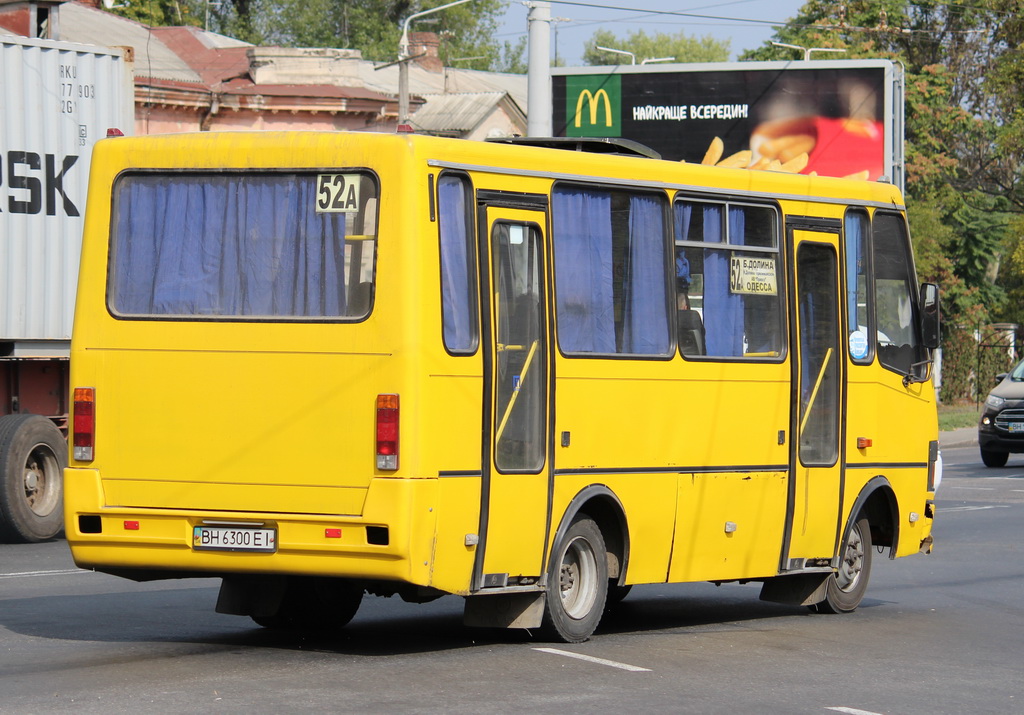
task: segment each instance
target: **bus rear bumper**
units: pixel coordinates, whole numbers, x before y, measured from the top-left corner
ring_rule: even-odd
[[[269,574],[323,576],[394,581],[430,587],[437,514],[437,479],[374,479],[362,515],[342,515],[208,511],[106,505],[100,471],[93,469],[69,468],[65,469],[65,533],[77,566],[142,581],[171,578],[224,576],[238,574]],[[198,543],[197,527],[212,526],[233,529],[262,529],[271,535],[272,550],[204,548]]]

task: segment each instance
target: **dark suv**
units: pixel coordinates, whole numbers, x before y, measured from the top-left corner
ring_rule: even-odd
[[[986,399],[979,426],[978,439],[982,460],[987,467],[1005,467],[1010,452],[1019,453],[1024,452],[1024,360],[1015,366],[1011,372],[997,376],[999,384],[993,388]]]

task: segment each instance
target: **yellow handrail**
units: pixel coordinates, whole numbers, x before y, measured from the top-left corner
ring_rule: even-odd
[[[799,431],[802,435],[818,392],[824,377],[825,371],[831,358],[834,349],[830,347],[827,352],[818,375],[816,381],[806,408],[804,416],[801,422]]]
[[[522,388],[531,365],[540,340],[534,340],[531,346],[522,370],[520,374],[520,381],[507,405],[504,414],[497,430],[496,441],[500,441],[504,430],[519,393]]]

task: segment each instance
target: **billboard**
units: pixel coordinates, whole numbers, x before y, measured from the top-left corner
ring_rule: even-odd
[[[639,142],[657,151],[665,159],[700,163],[711,148],[723,160],[733,156],[732,163],[765,168],[775,160],[809,175],[852,176],[876,181],[884,176],[903,188],[903,107],[902,74],[898,65],[886,60],[813,61],[643,65],[594,67],[552,68],[553,135],[571,137],[619,137]]]

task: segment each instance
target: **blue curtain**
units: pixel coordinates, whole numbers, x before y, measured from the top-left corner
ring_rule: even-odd
[[[687,241],[689,233],[693,205],[688,203],[677,203],[674,214],[675,236],[677,241]],[[684,248],[678,247],[675,250],[675,268],[677,283],[681,289],[688,289],[691,281],[690,266]]]
[[[114,244],[115,268],[113,306],[118,313],[133,315],[182,315],[277,317],[338,317],[346,313],[344,215],[332,213],[315,213],[316,189],[314,176],[161,176],[128,177],[122,181],[117,194]]]
[[[552,218],[556,276],[556,307],[560,348],[565,352],[612,354],[616,352],[612,274],[611,193],[604,191],[565,188],[554,191],[552,203]]]
[[[706,348],[708,355],[731,357],[743,356],[744,316],[742,295],[731,293],[729,277],[731,251],[706,249],[704,253],[704,317]],[[721,206],[706,206],[704,210],[705,243],[721,242]],[[745,218],[742,208],[730,207],[728,211],[728,226],[730,245],[743,245]]]
[[[667,354],[669,347],[669,326],[665,290],[665,239],[664,208],[662,202],[650,196],[634,195],[630,197],[629,230],[629,265],[626,274],[626,292],[622,352],[638,354]]]
[[[439,182],[439,209],[442,304],[444,341],[448,349],[454,352],[474,351],[476,346],[474,283],[470,265],[472,232],[467,222],[466,189],[464,180],[459,177],[442,177]]]

